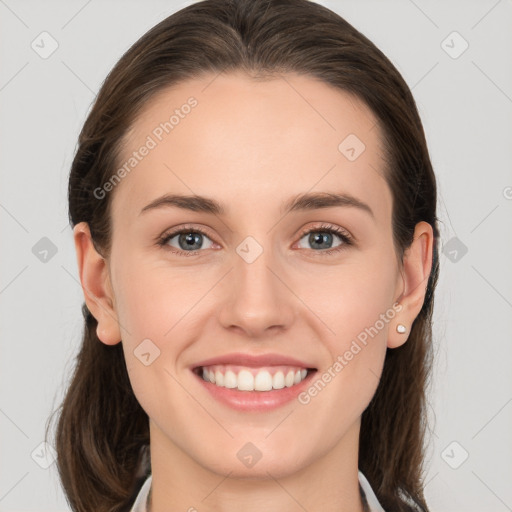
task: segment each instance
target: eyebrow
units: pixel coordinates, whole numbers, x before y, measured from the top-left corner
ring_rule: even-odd
[[[306,193],[297,195],[286,202],[283,206],[281,212],[304,211],[324,208],[337,207],[351,207],[356,208],[368,214],[373,218],[375,218],[374,214],[370,206],[357,198],[347,193],[337,193],[317,192],[315,193]]]
[[[202,196],[192,195],[186,195],[166,194],[157,198],[143,208],[139,214],[140,215],[146,211],[163,207],[163,206],[170,207],[174,206],[179,208],[198,212],[202,212],[217,215],[225,215],[225,210],[217,201]]]
[[[300,194],[291,198],[282,205],[281,210],[281,214],[297,211],[304,211],[334,207],[349,207],[356,208],[368,214],[373,218],[376,218],[370,206],[352,195],[345,193],[338,193],[316,192],[314,193],[306,193]],[[226,211],[222,205],[213,199],[196,195],[188,195],[166,194],[157,198],[143,208],[139,215],[147,211],[163,207],[176,207],[187,210],[198,212],[202,212],[215,215],[225,215]]]

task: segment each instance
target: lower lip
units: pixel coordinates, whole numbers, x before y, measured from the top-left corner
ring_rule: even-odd
[[[265,391],[242,391],[231,388],[222,387],[206,381],[194,372],[193,374],[213,397],[222,403],[236,410],[245,411],[265,412],[279,407],[295,399],[309,384],[311,378],[316,371],[312,371],[298,384],[277,390]]]

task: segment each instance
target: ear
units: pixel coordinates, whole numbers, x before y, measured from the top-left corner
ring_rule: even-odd
[[[397,286],[403,290],[397,301],[401,304],[402,308],[395,318],[395,322],[390,329],[387,346],[391,348],[397,348],[406,342],[413,322],[421,310],[425,299],[428,281],[431,272],[434,239],[432,226],[428,222],[421,221],[416,225],[412,245],[404,252],[403,265]],[[399,323],[405,325],[406,329],[405,333],[398,333],[395,328]]]
[[[108,345],[114,345],[120,342],[121,338],[117,314],[114,307],[114,298],[110,278],[107,260],[98,253],[93,243],[89,227],[86,222],[81,222],[74,227],[73,232],[80,280],[87,307],[97,321],[97,336],[104,343]]]

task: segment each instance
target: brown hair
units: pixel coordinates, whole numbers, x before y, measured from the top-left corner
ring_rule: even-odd
[[[354,94],[372,110],[378,120],[384,142],[385,176],[393,197],[393,239],[399,261],[412,242],[415,225],[422,220],[430,223],[434,232],[433,266],[428,281],[426,299],[404,346],[387,351],[383,372],[375,395],[362,416],[359,464],[384,508],[391,511],[428,510],[423,493],[423,442],[426,424],[426,387],[431,367],[431,351],[433,296],[438,277],[438,232],[436,212],[436,183],[420,118],[412,94],[399,72],[375,45],[341,17],[323,6],[307,0],[205,0],[191,5],[166,18],[141,37],[122,57],[106,78],[81,131],[69,178],[69,216],[72,227],[83,221],[88,222],[96,249],[107,258],[110,250],[110,197],[99,200],[93,192],[107,182],[117,168],[123,138],[138,115],[155,93],[184,80],[196,78],[203,74],[243,70],[256,79],[292,72],[319,79],[343,91]],[[84,303],[82,310],[85,321],[83,339],[69,387],[62,403],[55,438],[59,475],[72,510],[106,512],[129,510],[143,480],[151,472],[148,462],[149,430],[148,417],[134,396],[127,372],[121,343],[111,347],[99,341],[96,332],[97,322]]]

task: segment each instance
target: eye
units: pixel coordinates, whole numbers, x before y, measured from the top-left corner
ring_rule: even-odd
[[[192,226],[189,227],[185,226],[165,233],[157,239],[157,244],[162,247],[170,250],[171,252],[180,256],[191,256],[196,255],[203,249],[208,249],[213,247],[214,243],[205,231],[199,228]],[[302,240],[306,238],[306,243],[311,245],[313,251],[321,255],[329,255],[340,252],[353,244],[353,240],[350,234],[344,230],[336,226],[328,224],[324,224],[304,231],[300,234],[299,249],[309,248],[300,245]],[[203,246],[205,239],[208,241],[206,247]],[[338,243],[332,247],[332,245],[338,238]]]
[[[196,227],[192,228],[183,227],[180,229],[165,233],[165,234],[157,240],[158,246],[174,248],[173,252],[178,254],[187,256],[197,254],[201,248],[206,249],[210,248],[213,243],[206,233],[206,232]],[[202,247],[205,238],[209,241],[210,245],[207,247]]]
[[[301,239],[299,242],[306,237],[306,242],[314,249],[321,249],[316,251],[321,255],[329,255],[343,250],[348,246],[353,245],[353,241],[351,235],[347,232],[336,226],[325,224],[318,227],[315,227],[301,233]],[[337,238],[342,241],[337,244],[333,248],[332,243]]]

